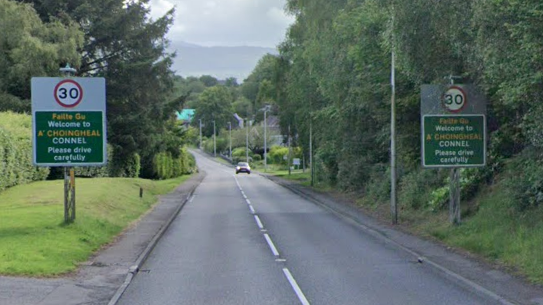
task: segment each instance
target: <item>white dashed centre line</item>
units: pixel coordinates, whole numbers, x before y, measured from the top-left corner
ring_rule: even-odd
[[[286,259],[279,258],[279,253],[277,249],[269,235],[265,229],[261,221],[255,210],[247,196],[243,190],[236,177],[234,176],[236,182],[241,193],[249,207],[251,212],[254,216],[254,218],[260,230],[263,234],[269,247],[273,254],[276,258],[276,262],[285,262]],[[302,305],[310,305],[310,304],[303,292],[290,272],[287,268],[283,268],[283,272],[290,284]]]
[[[270,237],[268,234],[264,234],[264,236],[274,256],[279,256],[279,253]]]
[[[259,228],[259,229],[263,230],[261,229],[264,229],[263,225],[258,215],[254,215],[255,221],[256,221]]]
[[[294,278],[290,272],[287,268],[283,268],[283,271],[289,282],[294,290],[300,301],[303,305],[307,305],[311,304],[309,302],[300,288]]]

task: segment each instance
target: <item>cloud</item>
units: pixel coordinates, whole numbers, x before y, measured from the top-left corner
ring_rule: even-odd
[[[151,0],[150,4],[153,18],[161,16],[174,6],[176,6],[175,23],[167,37],[173,41],[184,41],[209,46],[215,45],[228,46],[250,45],[255,46],[274,47],[280,43],[284,37],[287,27],[293,22],[292,18],[287,16],[283,10],[286,0],[160,0]]]
[[[151,17],[156,20],[164,15],[170,10],[174,7],[174,5],[173,1],[163,0],[154,0],[150,2],[151,10]]]

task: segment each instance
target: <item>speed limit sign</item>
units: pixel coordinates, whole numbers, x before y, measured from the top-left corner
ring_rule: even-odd
[[[442,100],[443,105],[445,109],[451,112],[458,112],[462,110],[466,106],[467,102],[467,95],[461,87],[455,86],[450,86],[444,94]]]
[[[60,82],[55,86],[54,91],[54,96],[57,103],[63,107],[67,108],[71,108],[77,106],[81,101],[83,97],[83,90],[80,84],[74,80],[70,79],[67,79]]]

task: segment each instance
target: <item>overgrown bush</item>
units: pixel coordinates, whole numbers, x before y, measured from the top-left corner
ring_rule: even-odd
[[[187,174],[191,174],[195,171],[196,165],[194,157],[184,148],[180,150],[179,158],[173,158],[170,152],[162,152],[155,155],[153,162],[154,178],[159,179],[168,179],[176,177]]]
[[[31,118],[29,115],[21,114],[17,114],[10,112],[0,112],[0,191],[13,186],[27,183],[32,181],[45,180],[49,173],[49,167],[36,167],[32,165]]]
[[[285,165],[287,164],[286,158],[288,155],[288,149],[287,147],[279,146],[273,145],[275,146],[272,146],[267,154],[268,160],[270,164]]]
[[[236,164],[239,162],[245,162],[247,156],[245,147],[239,147],[234,149],[233,148],[232,155],[233,163]],[[253,158],[252,152],[250,151],[248,152],[249,160],[251,161]]]
[[[399,186],[398,199],[399,203],[416,210],[421,209],[428,209],[432,210],[441,206],[446,198],[448,198],[448,193],[443,195],[443,189],[447,176],[447,171],[421,168],[408,173],[399,181],[398,186]]]
[[[520,212],[528,210],[542,205],[543,201],[543,162],[541,161],[542,155],[537,148],[526,149],[520,156],[511,160],[510,167],[516,169],[510,178],[506,180],[507,187],[512,191],[515,201],[512,203],[515,209]]]
[[[365,191],[362,200],[362,204],[371,206],[376,205],[380,203],[386,202],[390,200],[390,172],[389,167],[385,164],[377,164],[370,170],[368,182],[365,187]]]
[[[109,160],[108,165],[108,175],[111,177],[125,177],[136,178],[140,176],[141,166],[141,159],[139,155],[135,153],[129,156],[120,156],[115,153],[115,150],[113,150],[113,157]]]

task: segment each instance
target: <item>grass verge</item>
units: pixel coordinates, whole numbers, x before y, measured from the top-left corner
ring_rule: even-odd
[[[86,261],[92,253],[109,243],[124,229],[136,220],[156,203],[159,195],[169,192],[189,178],[189,175],[178,178],[160,181],[124,178],[95,178],[91,179],[77,178],[76,183],[76,221],[71,224],[63,224],[63,180],[37,182],[30,184],[17,186],[0,193],[0,245],[0,275],[18,275],[42,277],[56,276],[74,271],[80,263]],[[144,190],[142,199],[139,196],[140,186]]]

